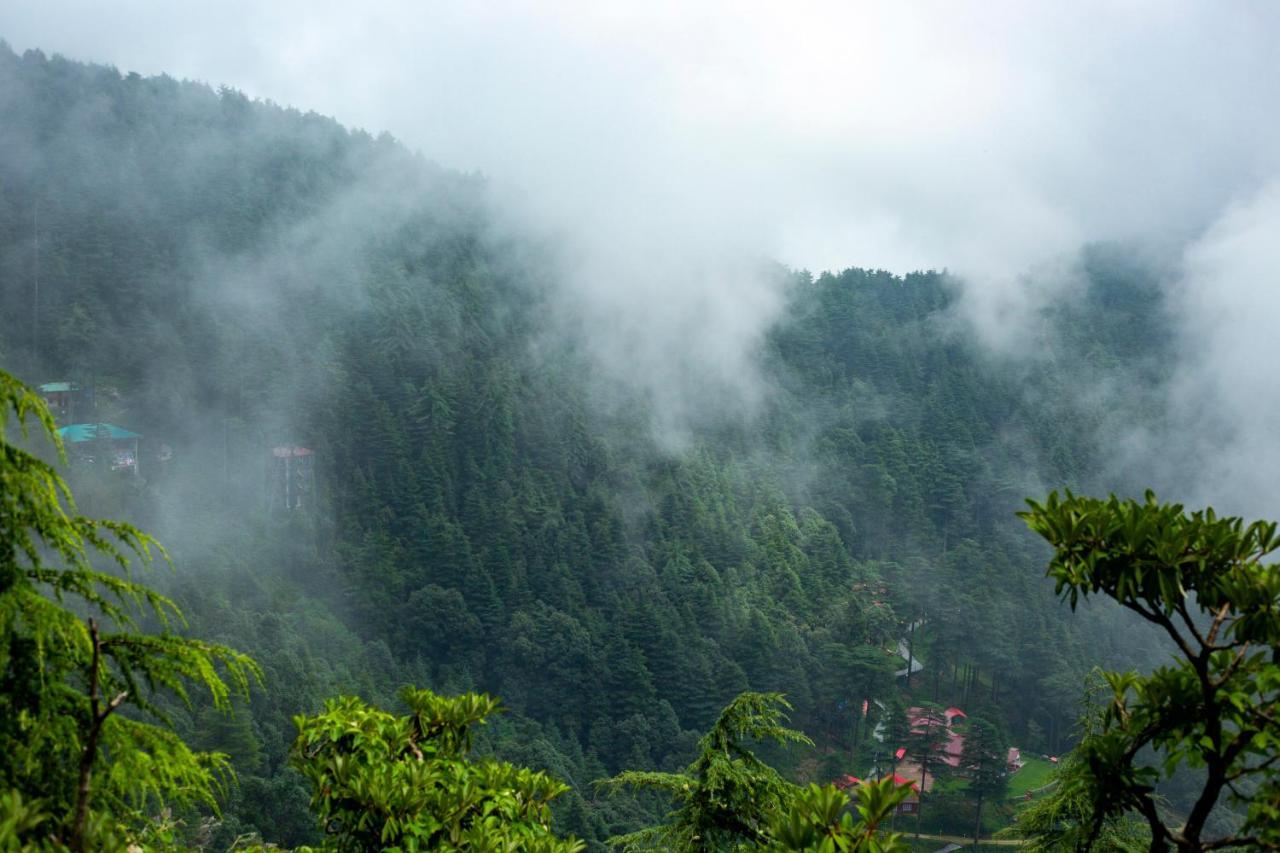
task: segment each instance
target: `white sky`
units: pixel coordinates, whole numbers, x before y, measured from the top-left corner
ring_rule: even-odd
[[[1280,5],[1268,2],[849,2],[483,2],[232,0],[215,4],[156,0],[3,0],[0,35],[19,51],[32,47],[133,70],[231,85],[257,96],[335,116],[345,124],[390,132],[444,165],[487,173],[501,185],[523,189],[544,217],[645,233],[693,228],[812,269],[864,265],[900,270],[945,266],[978,275],[1006,276],[1091,238],[1182,239],[1197,232],[1278,172]]]

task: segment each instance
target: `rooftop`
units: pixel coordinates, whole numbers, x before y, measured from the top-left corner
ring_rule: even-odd
[[[142,435],[108,423],[81,423],[59,428],[58,433],[64,442],[77,443],[102,439],[116,440],[129,439],[140,439]]]

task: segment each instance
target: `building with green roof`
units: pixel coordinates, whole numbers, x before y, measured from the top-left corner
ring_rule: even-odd
[[[138,474],[139,445],[142,435],[112,424],[99,422],[72,424],[59,429],[58,433],[76,461],[85,464],[109,463],[112,471]]]
[[[86,396],[79,384],[67,381],[60,381],[41,384],[36,389],[60,424],[77,416],[82,417],[88,413],[89,406],[85,405]]]

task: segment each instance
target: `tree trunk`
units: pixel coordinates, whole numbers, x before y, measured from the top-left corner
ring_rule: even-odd
[[[96,756],[97,744],[100,728],[95,723],[92,727],[80,760],[77,794],[70,846],[75,851],[85,851],[84,833],[87,822],[88,805],[91,791],[91,779],[92,767]]]
[[[96,757],[100,735],[106,720],[126,698],[128,692],[122,692],[109,701],[105,707],[101,707],[99,691],[102,646],[96,621],[89,618],[90,635],[93,648],[89,678],[90,726],[79,764],[78,783],[70,846],[74,850],[83,853],[86,849],[84,834],[87,824],[89,799],[91,794],[92,770]]]
[[[977,805],[977,813],[974,832],[974,847],[977,848],[980,842],[980,838],[982,822],[983,795],[979,794]]]
[[[921,779],[919,792],[915,825],[916,827],[916,837],[919,838],[921,827],[923,808],[923,804],[925,797],[925,780],[927,773],[928,762],[923,754],[921,757]]]
[[[88,805],[91,791],[91,781],[92,767],[96,757],[98,739],[100,731],[98,690],[101,645],[96,621],[90,618],[89,623],[92,652],[89,676],[89,686],[90,722],[89,731],[79,764],[77,794],[71,833],[71,848],[78,851],[84,851],[84,832],[87,822]]]

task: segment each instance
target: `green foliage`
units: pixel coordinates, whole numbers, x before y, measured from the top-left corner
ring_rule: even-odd
[[[767,843],[773,817],[789,809],[798,789],[760,759],[748,748],[750,743],[771,740],[781,744],[812,743],[804,734],[786,727],[786,710],[791,707],[780,694],[747,692],[738,696],[723,710],[709,732],[699,741],[697,758],[681,773],[626,771],[602,783],[610,790],[628,788],[659,791],[679,803],[664,824],[612,839],[609,843],[627,850],[717,851]]]
[[[1088,780],[1088,769],[1081,750],[1073,749],[1063,757],[1053,771],[1052,782],[1018,810],[1013,824],[997,834],[1002,837],[1017,838],[1029,849],[1038,853],[1069,849],[1085,849],[1094,831],[1095,797]],[[1096,849],[1135,853],[1150,849],[1151,833],[1144,819],[1132,812],[1108,815],[1097,830],[1092,845]],[[1102,726],[1103,711],[1095,700],[1107,687],[1100,671],[1096,671],[1087,682],[1080,725],[1085,740]]]
[[[1068,492],[1031,505],[1020,516],[1056,550],[1047,570],[1060,593],[1075,606],[1081,597],[1102,593],[1162,629],[1175,648],[1174,661],[1147,674],[1104,672],[1111,694],[1099,727],[1080,744],[1080,769],[1070,780],[1091,798],[1092,835],[1096,837],[1110,817],[1132,812],[1144,818],[1151,832],[1153,849],[1203,850],[1228,845],[1280,848],[1280,675],[1280,565],[1265,562],[1280,546],[1276,523],[1218,517],[1211,509],[1187,513],[1180,504],[1161,504],[1150,491],[1142,501],[1077,497]],[[1156,783],[1183,765],[1201,771],[1204,781],[1184,822],[1166,820],[1157,806]],[[1222,798],[1232,798],[1247,811],[1240,833],[1204,838],[1210,814]],[[1146,759],[1151,750],[1159,763]]]
[[[854,789],[856,799],[852,804],[847,793],[829,785],[824,787],[812,784],[797,793],[788,809],[775,817],[771,830],[772,840],[766,849],[773,851],[804,851],[810,853],[904,853],[910,849],[900,833],[884,832],[880,829],[890,820],[896,807],[912,793],[911,785],[895,785],[892,778],[863,782]]]
[[[976,845],[981,834],[983,805],[986,800],[1002,798],[1008,788],[1009,781],[1006,770],[1007,740],[995,725],[983,718],[974,716],[969,719],[959,768],[966,777],[969,795],[976,800],[976,811],[974,837]]]
[[[920,771],[919,787],[922,793],[921,812],[923,808],[926,777],[932,777],[935,781],[949,774],[951,768],[946,762],[945,748],[949,740],[949,731],[945,719],[940,712],[928,712],[922,725],[914,726],[910,729],[906,737],[907,758],[916,764]]]
[[[469,760],[474,727],[498,710],[498,701],[482,694],[440,697],[429,691],[407,688],[401,694],[411,713],[400,717],[349,697],[328,701],[321,715],[294,718],[299,732],[291,759],[313,785],[312,805],[326,834],[326,849],[370,851],[458,850],[479,851],[523,850],[568,853],[584,848],[580,841],[556,838],[551,829],[550,801],[569,789],[545,774],[493,760]]]
[[[48,838],[56,832],[50,815],[35,804],[25,801],[20,791],[13,789],[0,793],[0,843],[6,851],[33,851],[39,849],[41,841]]]
[[[189,703],[188,683],[205,687],[214,705],[227,710],[232,692],[248,695],[249,681],[260,673],[253,660],[226,647],[182,636],[169,629],[183,617],[172,601],[128,577],[131,556],[148,561],[156,543],[131,525],[80,517],[65,482],[50,464],[8,440],[14,430],[29,439],[28,420],[61,452],[53,421],[42,400],[7,373],[0,372],[0,601],[0,786],[8,790],[2,826],[6,843],[25,844],[37,838],[59,840],[79,849],[106,844],[105,838],[138,831],[149,809],[165,804],[200,804],[216,810],[216,793],[229,768],[223,755],[194,753],[166,726],[168,720],[155,698],[165,693]],[[139,631],[139,612],[159,621],[160,634]],[[118,574],[95,567],[95,555],[114,563]],[[138,714],[116,713],[129,706]]]
[[[174,458],[127,479],[73,464],[69,477],[85,514],[127,518],[160,537],[188,572],[159,582],[187,614],[194,634],[249,649],[271,677],[231,725],[208,725],[209,708],[166,707],[187,743],[231,755],[238,777],[210,846],[254,833],[289,846],[316,842],[305,781],[287,763],[293,714],[314,712],[329,695],[359,695],[388,708],[396,684],[431,684],[450,694],[486,685],[514,711],[478,737],[482,752],[549,768],[578,789],[555,800],[559,824],[592,842],[655,821],[654,800],[582,797],[583,783],[631,767],[681,768],[721,708],[744,690],[784,692],[794,704],[793,720],[833,755],[846,753],[851,710],[868,698],[895,706],[894,648],[906,615],[925,620],[914,651],[930,668],[912,679],[916,697],[961,704],[986,691],[1016,739],[1034,722],[1051,752],[1065,749],[1080,666],[1112,646],[1113,633],[1077,627],[1026,567],[1039,553],[1010,515],[1030,482],[1082,483],[1099,474],[1100,406],[1076,387],[1137,386],[1095,364],[1160,364],[1159,288],[1139,287],[1113,253],[1090,262],[1085,301],[1045,314],[1045,357],[1032,372],[992,357],[948,319],[956,290],[947,275],[850,269],[816,277],[777,269],[785,304],[751,357],[769,390],[752,418],[696,404],[686,451],[655,446],[649,401],[625,388],[603,388],[591,344],[565,329],[554,248],[491,226],[483,181],[439,168],[394,142],[223,89],[0,49],[0,348],[6,368],[33,381],[73,380],[92,390],[96,414],[171,446]],[[264,515],[262,464],[274,445],[297,442],[315,449],[316,499],[304,513]],[[1128,430],[1132,410],[1108,413]]]
[[[999,832],[999,836],[1020,839],[1024,849],[1033,853],[1051,853],[1055,851],[1083,849],[1091,843],[1094,849],[1124,853],[1139,853],[1150,849],[1151,833],[1144,820],[1131,814],[1113,814],[1104,819],[1100,827],[1095,829],[1094,818],[1095,794],[1089,782],[1089,774],[1081,754],[1074,750],[1061,760],[1053,787],[1020,808],[1013,825]]]

